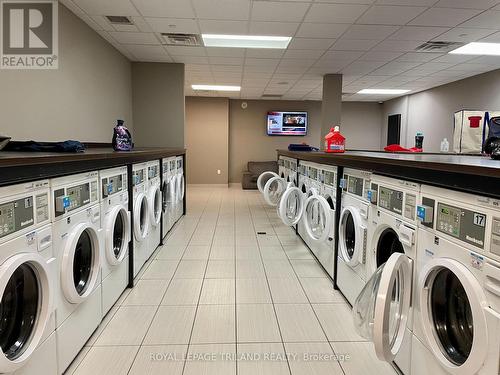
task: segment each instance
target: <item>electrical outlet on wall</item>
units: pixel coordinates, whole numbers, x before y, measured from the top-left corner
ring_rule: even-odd
[[[217,171],[218,176],[219,175],[221,175],[221,171],[219,168]]]

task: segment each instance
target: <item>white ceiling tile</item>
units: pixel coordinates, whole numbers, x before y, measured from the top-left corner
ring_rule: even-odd
[[[280,36],[294,36],[300,23],[296,23],[276,22],[268,22],[254,21],[250,23],[249,31],[250,35],[257,35]]]
[[[244,68],[244,74],[257,74],[262,73],[266,74],[270,73],[270,69],[274,69],[277,65],[277,62],[276,66],[260,65],[245,65]],[[273,72],[272,70],[271,73]]]
[[[488,29],[470,28],[456,27],[445,33],[435,39],[440,41],[461,42],[474,42],[489,35],[494,34],[495,30]]]
[[[168,54],[162,46],[150,45],[127,45],[126,49],[135,56],[137,61],[153,61],[153,60],[165,62],[172,62]]]
[[[342,37],[346,39],[365,39],[382,40],[386,38],[400,28],[397,26],[371,25],[359,25],[352,25],[346,32]]]
[[[103,16],[91,16],[92,20],[100,27],[96,30],[114,31],[116,31],[115,30],[109,21]]]
[[[400,6],[374,6],[364,13],[362,17],[357,20],[357,24],[370,24],[393,25],[404,25],[427,9],[424,7]]]
[[[202,33],[207,34],[231,34],[235,35],[242,34],[246,34],[248,27],[248,22],[244,21],[217,20],[199,20],[198,22]]]
[[[429,26],[443,26],[454,27],[469,19],[473,17],[481,12],[480,10],[468,9],[439,8],[431,8],[410,22],[410,25]]]
[[[363,55],[363,52],[359,51],[328,51],[323,57],[323,59],[336,60],[348,60],[353,61],[357,59]]]
[[[156,36],[152,33],[128,32],[110,32],[110,34],[115,40],[121,44],[139,44],[146,45],[150,44],[152,45],[156,44],[160,44]]]
[[[499,31],[500,27],[500,11],[486,11],[469,20],[465,22],[460,25],[462,27],[485,28],[493,28]]]
[[[283,4],[283,3],[271,1],[257,1],[253,3],[251,15],[251,19],[257,21],[274,21],[297,22],[301,22],[306,12],[309,8],[310,4],[306,3],[297,3],[288,6]]]
[[[134,16],[133,15],[132,20],[137,27],[140,32],[151,32],[153,31],[149,24],[147,23],[143,17],[138,16]]]
[[[374,46],[380,42],[379,40],[370,40],[366,39],[358,40],[351,40],[342,38],[337,40],[334,44],[331,49],[333,50],[354,51],[367,51],[374,47]]]
[[[219,73],[238,74],[242,74],[244,68],[240,65],[224,65],[220,64],[222,65],[215,65],[211,66],[211,69],[214,74]]]
[[[227,65],[243,65],[244,60],[243,58],[233,57],[209,57],[209,60],[210,64]]]
[[[408,41],[390,40],[386,40],[374,47],[374,50],[381,51],[390,51],[395,52],[400,51],[405,52],[414,51],[416,47],[418,47],[423,42],[419,41]]]
[[[482,9],[486,10],[499,3],[499,0],[473,0],[475,1],[467,0],[441,0],[434,6],[440,7],[457,8],[468,9],[466,8],[475,9]]]
[[[366,5],[348,4],[317,4],[313,4],[305,18],[304,22],[335,23],[352,23],[366,11],[370,7]]]
[[[166,46],[165,48],[170,55],[185,56],[207,56],[206,51],[204,47],[178,46]]]
[[[210,67],[209,65],[199,64],[193,64],[189,63],[185,65],[185,69],[186,71],[201,72],[210,72]]]
[[[324,73],[325,68],[329,69],[331,74],[332,73],[338,71],[344,68],[352,63],[351,61],[333,60],[319,59],[314,65],[314,66],[310,68],[309,73]]]
[[[457,64],[469,61],[477,57],[476,56],[466,55],[445,54],[433,60],[435,62],[453,63]]]
[[[343,74],[352,75],[359,75],[371,73],[373,71],[379,66],[383,65],[383,63],[371,62],[366,62],[356,61],[341,70]]]
[[[152,28],[155,32],[164,33],[191,33],[198,34],[199,32],[198,26],[195,20],[189,19],[183,19],[175,18],[171,19],[167,18],[156,18],[146,17],[145,20]]]
[[[418,69],[430,71],[428,72],[435,72],[446,69],[456,64],[450,63],[432,62],[428,62],[418,66]]]
[[[405,40],[428,41],[442,34],[451,29],[443,27],[433,27],[411,26],[404,26],[395,33],[388,38],[394,40]]]
[[[388,5],[397,5],[416,6],[431,6],[435,4],[437,0],[377,0],[375,4]]]
[[[308,69],[308,67],[306,66],[301,66],[281,65],[281,64],[276,68],[276,72],[279,73],[305,73]],[[289,61],[294,61],[292,60],[286,60]]]
[[[293,59],[282,59],[278,66],[279,68],[288,67],[309,67],[315,63],[316,59],[310,59],[306,58],[298,59],[300,58],[295,58]]]
[[[413,52],[412,52],[408,52],[395,60],[395,61],[402,62],[427,62],[433,60],[438,57],[443,55],[442,54],[436,53]]]
[[[483,42],[500,43],[500,32],[496,32],[496,33],[490,35],[486,37],[481,39],[480,41]]]
[[[288,47],[288,49],[292,49],[315,50],[326,50],[330,48],[335,40],[333,39],[311,38],[293,38]]]
[[[328,38],[332,39],[340,37],[348,28],[350,24],[340,24],[318,23],[302,23],[296,35],[297,37],[312,38]]]
[[[391,62],[383,66],[372,72],[373,75],[389,75],[391,76],[403,73],[404,72],[413,68],[417,67],[421,63],[401,62]]]
[[[207,57],[199,56],[173,56],[174,61],[179,63],[192,64],[209,64],[209,61]]]
[[[132,1],[143,16],[172,18],[193,18],[196,17],[189,1],[181,0],[132,0]]]
[[[143,32],[135,25],[130,25],[114,24],[113,26],[116,31],[123,32]],[[149,32],[148,30],[147,32]]]
[[[257,78],[247,79],[245,77],[242,81],[242,85],[245,87],[264,87],[268,84],[269,80],[270,79],[261,79]]]
[[[292,50],[287,50],[283,56],[284,59],[302,59],[307,57],[308,58],[316,58],[316,59],[320,57],[324,54],[325,50],[306,50],[290,49]]]
[[[87,13],[90,15],[110,15],[125,16],[140,15],[135,8],[129,0],[78,0],[77,5]]]
[[[489,66],[497,67],[500,66],[500,59],[496,56],[481,56],[468,61],[469,63],[482,64]]]
[[[403,54],[402,52],[398,52],[378,51],[369,51],[359,58],[360,61],[373,61],[386,62],[391,61],[397,58]]]
[[[275,67],[279,64],[280,60],[278,59],[270,59],[250,58],[246,58],[245,61],[245,66],[258,66],[271,67]]]
[[[241,48],[232,48],[212,47],[207,47],[206,50],[208,56],[223,57],[234,57],[243,58],[245,55],[245,49]]]
[[[250,13],[250,6],[251,2],[248,0],[192,0],[197,17],[201,19],[210,19],[219,20],[223,19],[230,20],[248,20]]]
[[[272,49],[247,49],[246,52],[246,57],[249,58],[276,58],[278,59],[282,57],[285,51],[284,50]]]

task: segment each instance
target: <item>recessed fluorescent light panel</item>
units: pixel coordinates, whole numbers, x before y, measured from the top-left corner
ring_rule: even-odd
[[[500,43],[486,43],[472,42],[474,43],[469,43],[452,51],[449,52],[449,54],[476,55],[481,55],[500,56]]]
[[[212,85],[192,85],[192,89],[194,90],[215,91],[230,91],[237,92],[241,90],[241,86],[232,86]]]
[[[358,92],[358,94],[376,94],[387,95],[404,94],[409,92],[412,90],[398,89],[363,89]]]
[[[292,38],[291,37],[271,36],[260,36],[238,35],[229,35],[207,34],[202,34],[205,47],[221,47],[244,48],[251,48],[286,49]]]

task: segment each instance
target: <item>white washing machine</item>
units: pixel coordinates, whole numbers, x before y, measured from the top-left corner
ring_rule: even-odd
[[[297,169],[297,161],[296,159],[292,159],[290,162],[289,181],[292,182],[293,186],[298,186]]]
[[[369,218],[370,214],[370,204],[368,200],[368,192],[370,188],[371,173],[365,171],[345,168],[341,183],[342,187],[341,208],[339,223],[338,257],[337,266],[337,284],[339,289],[348,301],[353,304],[366,283],[367,279],[366,250],[367,250]]]
[[[149,206],[147,196],[147,179],[148,167],[147,163],[139,163],[132,166],[133,204],[133,229],[133,260],[134,278],[139,273],[148,258],[148,239],[150,228],[150,219]]]
[[[335,258],[334,253],[335,236],[336,188],[337,168],[333,166],[319,165],[319,177],[320,181],[319,194],[312,194],[306,201],[304,210],[307,214],[304,217],[304,225],[307,237],[307,242],[313,244],[311,249],[320,263],[330,276],[333,278],[335,273]]]
[[[146,260],[150,258],[161,242],[161,228],[162,202],[161,180],[160,173],[160,161],[158,160],[147,162],[148,169],[147,186],[147,193],[146,193],[149,209],[150,230],[149,230]]]
[[[278,158],[278,176],[285,179],[288,173],[288,172],[285,167],[285,161],[286,157],[280,155]]]
[[[131,238],[130,213],[128,209],[128,179],[127,166],[99,171],[99,175],[101,186],[101,226],[103,230],[103,244],[101,264],[102,296],[102,311],[104,317],[126,289],[128,283],[129,255],[128,251]]]
[[[59,372],[64,372],[101,322],[102,314],[101,270],[102,237],[99,198],[99,186],[98,171],[52,179],[50,183],[53,208],[52,212],[53,228],[53,247],[57,262],[58,277],[56,277],[56,332],[58,367]]]
[[[376,352],[380,359],[395,363],[403,374],[409,375],[411,371],[411,333],[413,329],[413,303],[411,299],[417,247],[417,231],[418,221],[416,215],[417,204],[420,200],[420,184],[402,180],[373,175],[371,181],[371,189],[368,194],[372,204],[368,233],[368,246],[366,268],[366,279],[373,278],[367,282],[367,287],[363,289],[354,309],[355,313],[359,307],[359,300],[368,301],[372,299],[368,304],[377,308],[377,300],[389,309],[388,318],[395,320],[391,338],[393,344],[388,351],[378,338],[366,337],[374,340]],[[393,285],[389,285],[390,294],[382,288],[378,291],[373,289],[378,285],[384,285],[380,278],[385,276],[382,272],[376,273],[377,269],[384,265],[383,272],[393,275],[389,260],[393,254],[398,254],[399,260],[393,264],[398,267],[397,273],[393,280]],[[407,297],[410,304],[408,309],[403,315],[398,312]],[[358,317],[366,316],[366,312],[360,311]],[[397,324],[401,324],[401,330],[395,329]],[[362,305],[367,306],[364,301]]]
[[[163,218],[162,222],[163,228],[163,236],[165,237],[168,233],[172,227],[174,223],[172,218],[175,196],[175,189],[174,187],[175,183],[172,177],[170,169],[170,162],[175,158],[166,158],[162,160],[163,166],[162,193],[162,212]]]
[[[44,180],[31,183],[16,185],[0,188],[0,348],[2,352],[0,358],[0,374],[39,375],[42,368],[45,375],[57,375],[57,370],[54,306],[53,301],[55,292],[56,262],[53,251],[52,228],[50,221],[49,180]]]
[[[184,212],[184,207],[185,185],[184,167],[183,162],[183,156],[176,156],[177,179],[176,184],[177,201],[176,222],[183,216]]]
[[[422,220],[418,233],[418,239],[414,315],[414,335],[412,339],[412,374],[461,375],[467,374],[496,375],[500,373],[500,201],[483,197],[422,185],[422,203],[418,209],[418,215]]]
[[[176,157],[172,157],[170,160],[170,170],[171,192],[173,197],[172,206],[171,223],[171,227],[177,222],[178,218],[178,194],[177,190],[178,186],[177,162]]]

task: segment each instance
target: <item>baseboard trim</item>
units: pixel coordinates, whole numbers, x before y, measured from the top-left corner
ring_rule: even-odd
[[[229,187],[241,187],[241,182],[235,182],[237,183],[232,182],[230,184],[229,182]]]

